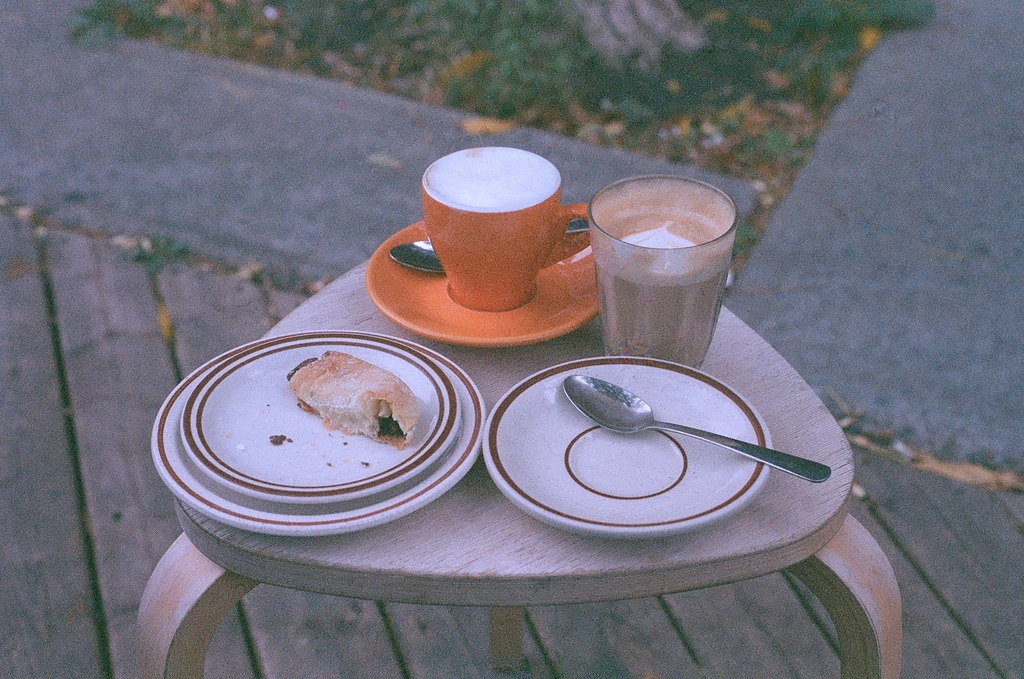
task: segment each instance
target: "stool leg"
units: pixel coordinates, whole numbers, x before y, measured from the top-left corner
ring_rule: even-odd
[[[521,669],[525,659],[522,642],[525,610],[521,607],[508,606],[502,607],[496,606],[488,608],[489,620],[489,649],[492,668],[499,671],[515,671]]]
[[[866,529],[852,517],[848,516],[835,537],[814,555],[787,570],[802,581],[824,605],[837,629],[842,679],[898,679],[900,673],[902,630],[902,610],[898,586],[890,564],[881,549]]]
[[[203,676],[206,651],[213,633],[226,614],[258,582],[225,570],[201,554],[182,534],[171,546],[158,563],[146,586],[139,608],[139,641],[142,679],[193,679]]]

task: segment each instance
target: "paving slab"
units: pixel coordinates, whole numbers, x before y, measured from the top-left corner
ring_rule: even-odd
[[[1024,189],[1024,4],[989,0],[937,0],[935,19],[924,28],[889,34],[864,62],[848,96],[833,114],[810,160],[772,216],[767,232],[737,283],[728,305],[773,344],[816,389],[833,391],[885,427],[940,454],[1024,469],[1024,288]]]

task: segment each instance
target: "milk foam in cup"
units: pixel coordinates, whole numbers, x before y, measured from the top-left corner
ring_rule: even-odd
[[[548,198],[560,188],[561,175],[553,164],[541,156],[515,148],[486,147],[450,154],[433,163],[424,174],[423,188],[434,199],[451,207],[470,211],[489,212],[514,211],[535,205]]]
[[[528,303],[535,295],[537,274],[542,269],[570,256],[587,245],[588,237],[567,239],[566,228],[571,219],[586,216],[586,204],[561,205],[561,176],[557,168],[545,158],[524,150],[504,147],[484,147],[462,150],[442,157],[428,167],[422,178],[424,226],[447,276],[449,296],[462,306],[479,311],[507,311]]]
[[[698,367],[704,359],[716,326],[729,267],[736,226],[736,207],[725,193],[707,184],[678,176],[652,176],[623,179],[597,192],[589,207],[592,240],[601,306],[602,330],[606,354],[649,356]]]

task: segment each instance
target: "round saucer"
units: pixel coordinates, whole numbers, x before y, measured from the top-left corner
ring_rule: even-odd
[[[453,344],[482,347],[501,347],[525,345],[555,338],[579,328],[598,314],[598,304],[593,258],[588,247],[574,256],[541,271],[538,277],[538,291],[532,300],[519,308],[505,312],[487,312],[471,310],[456,303],[449,297],[445,276],[412,270],[390,259],[389,250],[396,245],[428,238],[421,222],[417,222],[391,236],[371,256],[366,271],[366,288],[372,301],[385,316],[398,325],[421,336]]]
[[[701,528],[737,513],[757,495],[769,474],[766,465],[705,442],[669,432],[649,431],[633,434],[619,434],[599,428],[571,404],[561,389],[563,380],[571,374],[593,375],[620,385],[649,401],[659,419],[684,423],[762,445],[770,445],[770,436],[763,420],[742,396],[706,373],[662,360],[626,357],[595,357],[557,365],[537,373],[516,385],[496,403],[486,423],[483,454],[489,472],[499,490],[523,511],[544,523],[579,534],[609,538],[659,538]]]

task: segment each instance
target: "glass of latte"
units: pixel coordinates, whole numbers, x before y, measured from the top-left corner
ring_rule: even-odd
[[[590,232],[597,274],[604,348],[608,355],[648,356],[699,368],[708,350],[719,315],[736,232],[736,206],[726,193],[708,184],[679,176],[660,175],[627,178],[610,184],[596,193],[589,205]]]

